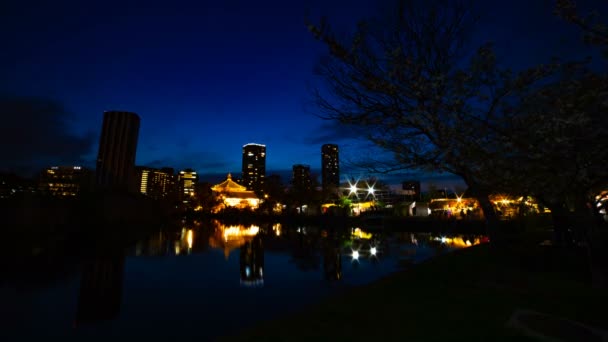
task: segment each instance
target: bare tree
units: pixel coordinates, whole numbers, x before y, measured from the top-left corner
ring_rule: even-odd
[[[553,71],[553,66],[539,66],[517,73],[499,67],[491,43],[483,44],[471,53],[467,41],[475,20],[469,5],[463,1],[435,1],[431,2],[401,1],[395,12],[378,22],[361,22],[351,38],[339,40],[331,31],[326,21],[322,20],[319,25],[309,25],[311,32],[329,48],[329,55],[319,64],[318,73],[324,81],[324,87],[314,93],[323,118],[356,127],[365,127],[369,141],[392,153],[394,160],[393,165],[384,165],[385,170],[412,169],[447,172],[460,176],[477,196],[489,226],[497,219],[488,196],[495,182],[490,171],[498,169],[500,163],[493,165],[492,160],[504,151],[504,147],[495,142],[509,139],[511,132],[502,130],[502,114],[514,96],[543,79]]]

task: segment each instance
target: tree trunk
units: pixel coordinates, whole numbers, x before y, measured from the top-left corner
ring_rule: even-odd
[[[572,245],[572,238],[569,233],[569,229],[571,225],[570,220],[571,216],[568,212],[563,203],[550,203],[548,206],[551,212],[553,224],[553,239],[554,245],[559,246],[567,246]]]
[[[502,241],[501,235],[499,229],[499,222],[497,214],[492,203],[489,198],[490,192],[483,187],[472,181],[464,175],[460,175],[468,186],[468,190],[478,201],[482,210],[484,217],[486,229],[486,234],[489,239],[491,244],[495,245]]]
[[[499,230],[499,220],[493,205],[489,198],[489,194],[486,192],[477,192],[477,199],[483,212],[486,226],[486,233],[489,238],[491,243],[499,243],[503,240],[501,232]]]
[[[579,196],[575,203],[573,224],[576,237],[582,247],[586,249],[588,264],[590,272],[592,285],[597,288],[604,288],[608,287],[608,233],[599,226],[594,214],[595,209],[591,201],[587,201],[584,196]]]

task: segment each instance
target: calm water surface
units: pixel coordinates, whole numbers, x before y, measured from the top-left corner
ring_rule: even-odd
[[[34,338],[60,338],[64,340],[105,340],[127,336],[143,340],[194,339],[204,341],[236,333],[257,323],[297,311],[324,298],[338,294],[351,287],[366,284],[435,255],[482,242],[483,236],[446,236],[423,233],[371,233],[357,228],[339,229],[316,227],[288,227],[279,225],[228,225],[214,221],[205,223],[182,224],[179,228],[160,230],[127,249],[105,248],[103,252],[76,261],[72,271],[53,281],[24,289],[7,282],[0,289],[0,300],[2,304],[2,330],[1,335],[19,340]]]

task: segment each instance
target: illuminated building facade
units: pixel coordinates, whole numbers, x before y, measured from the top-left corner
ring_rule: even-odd
[[[266,152],[266,145],[251,143],[243,146],[242,153],[242,175],[243,183],[248,190],[257,191],[262,191],[264,186],[265,180]]]
[[[310,171],[310,166],[301,164],[297,164],[292,166],[292,185],[294,190],[299,191],[310,191],[312,188],[312,183]]]
[[[174,172],[172,168],[168,168],[158,169],[146,167],[136,167],[139,190],[140,193],[157,200],[162,199],[172,198],[176,191],[176,182]]]
[[[198,174],[193,170],[188,168],[179,172],[178,179],[178,185],[180,198],[184,203],[189,202],[191,198],[195,196],[195,186],[198,180]]]
[[[56,197],[74,197],[79,195],[84,190],[88,188],[91,183],[91,174],[90,170],[79,166],[53,166],[42,170],[39,181],[39,190],[43,193]]]
[[[338,188],[340,184],[339,159],[339,152],[338,145],[332,144],[324,144],[321,149],[322,155],[322,187],[324,191],[332,187]]]
[[[222,206],[233,207],[241,209],[249,208],[254,209],[258,208],[260,201],[257,197],[254,191],[249,190],[245,187],[233,181],[229,173],[226,180],[211,187],[211,189],[217,197],[223,201]],[[216,208],[217,210],[222,208]]]
[[[96,167],[96,183],[99,188],[107,190],[136,192],[137,188],[135,178],[135,161],[140,121],[139,117],[136,113],[117,111],[105,111],[104,116]]]

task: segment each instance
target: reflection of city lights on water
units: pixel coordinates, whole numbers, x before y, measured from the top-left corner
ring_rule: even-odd
[[[280,236],[281,234],[281,224],[279,223],[273,225],[272,230],[275,232],[276,236]]]
[[[243,236],[254,236],[258,234],[259,232],[259,226],[252,225],[248,228],[244,228],[239,226],[232,226],[225,228],[224,229],[223,236],[226,242],[230,239],[237,238]]]
[[[187,239],[188,249],[190,249],[191,251],[193,244],[193,230],[191,229],[190,228],[187,232]]]
[[[451,238],[449,237],[441,236],[443,237],[436,237],[431,239],[435,241],[439,241],[443,244],[448,245],[452,247],[468,247],[480,244],[480,243],[489,241],[485,237],[483,241],[479,238],[470,239],[466,239],[466,240],[461,237],[460,236]]]
[[[372,238],[372,234],[363,231],[359,228],[355,228],[352,234],[355,237],[362,239],[370,239]]]

